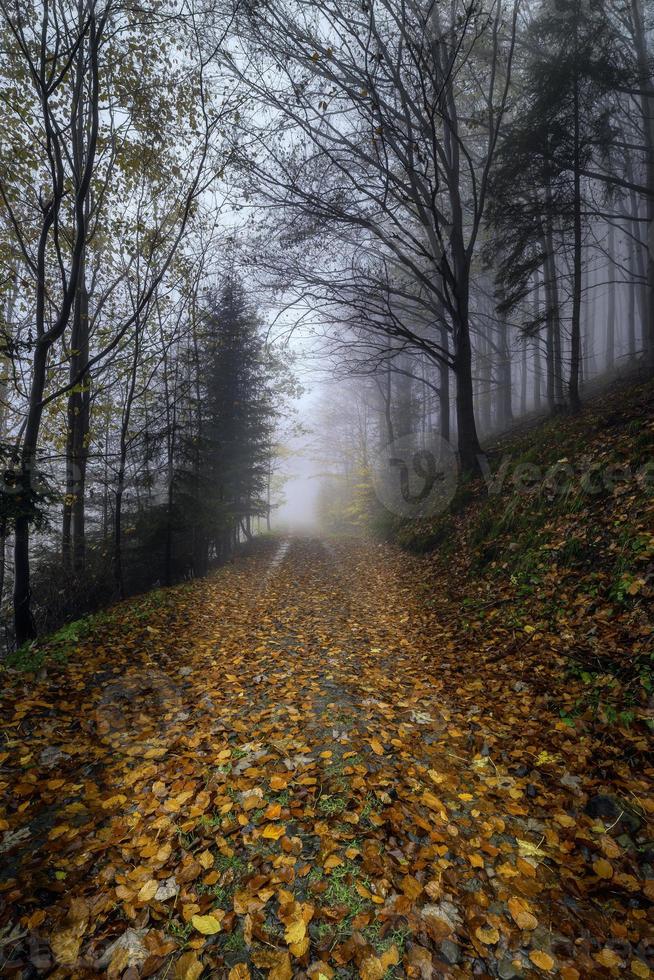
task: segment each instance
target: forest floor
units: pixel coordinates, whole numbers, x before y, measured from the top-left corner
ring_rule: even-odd
[[[491,578],[469,558],[466,569],[445,552],[425,559],[391,545],[344,539],[273,539],[205,579],[133,599],[58,634],[29,672],[14,667],[2,674],[0,768],[0,968],[2,976],[248,978],[534,977],[654,976],[654,789],[648,704],[637,691],[627,708],[617,701],[608,666],[570,670],[570,650],[585,637],[593,650],[620,650],[622,630],[630,630],[632,654],[652,647],[646,609],[654,538],[650,532],[612,601],[590,575],[605,574],[595,557],[582,575],[580,546],[564,557],[578,583],[560,582],[556,553],[531,591],[523,589],[522,571]],[[631,491],[592,499],[611,525],[626,508],[635,535],[651,503]],[[568,541],[567,511],[557,511],[546,530]],[[577,512],[579,525],[602,533],[602,520]],[[508,543],[486,557],[491,566],[513,554]],[[633,680],[622,679],[621,698],[633,693]]]

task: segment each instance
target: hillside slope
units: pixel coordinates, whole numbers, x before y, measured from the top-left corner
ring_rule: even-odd
[[[570,723],[599,721],[629,725],[641,721],[653,728],[654,621],[654,384],[647,382],[627,388],[620,384],[599,396],[579,417],[557,418],[499,440],[489,450],[489,469],[483,481],[461,487],[448,512],[433,519],[400,523],[391,530],[395,541],[411,551],[427,553],[438,589],[431,602],[458,611],[458,632],[463,643],[478,642],[482,662],[512,660],[518,650],[529,674],[548,675],[547,683],[557,690],[562,676],[566,686],[560,690],[560,715]]]

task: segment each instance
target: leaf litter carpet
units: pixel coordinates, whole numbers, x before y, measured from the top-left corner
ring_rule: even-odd
[[[641,847],[654,806],[651,779],[626,767],[611,749],[563,725],[522,660],[487,664],[457,631],[457,609],[442,600],[425,562],[384,545],[297,539],[275,544],[200,581],[120,604],[105,616],[64,665],[48,664],[37,676],[12,673],[3,692],[0,756],[0,970],[3,976],[251,978],[535,977],[649,976],[652,965],[653,856]],[[619,792],[612,795],[597,775],[597,762],[608,757]]]

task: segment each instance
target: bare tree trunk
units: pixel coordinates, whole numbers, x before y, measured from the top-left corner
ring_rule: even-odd
[[[24,504],[15,522],[14,541],[14,589],[13,594],[16,641],[18,647],[36,637],[36,627],[31,608],[30,561],[29,547],[30,543],[30,524],[37,491],[36,464],[38,439],[42,415],[42,402],[46,379],[46,369],[49,344],[41,338],[37,343],[33,361],[33,370],[28,413],[22,447],[19,480],[21,495]]]
[[[644,333],[644,345],[649,366],[654,368],[654,95],[652,95],[652,74],[648,49],[647,32],[641,0],[631,0],[631,19],[638,66],[638,81],[646,155],[646,177],[647,195],[646,199],[647,217],[647,290],[648,296],[646,329]]]
[[[558,286],[556,276],[556,265],[553,250],[553,238],[551,228],[548,224],[543,243],[545,258],[544,283],[546,302],[546,343],[547,365],[547,397],[549,410],[554,413],[561,410],[563,402],[563,383],[561,365],[561,346]]]
[[[508,337],[508,327],[506,320],[502,317],[499,328],[499,351],[498,390],[497,394],[499,411],[498,415],[501,428],[509,426],[514,421],[512,399],[512,369],[511,354]],[[526,354],[525,356],[523,373],[524,383],[526,385]]]
[[[572,411],[576,413],[581,407],[579,384],[581,353],[581,316],[582,284],[582,239],[581,164],[579,79],[575,70],[573,90],[574,143],[573,192],[573,226],[574,230],[572,308],[571,331],[570,370],[568,388],[569,405]],[[579,7],[577,2],[575,6],[575,30],[578,30]]]
[[[69,393],[67,409],[66,480],[66,494],[64,502],[62,534],[62,556],[64,565],[82,570],[85,560],[85,492],[90,416],[90,386],[85,372],[88,368],[89,348],[88,293],[86,285],[84,263],[82,263],[79,286],[74,307],[71,336],[70,381],[81,378]]]
[[[648,291],[647,272],[645,256],[646,246],[643,246],[641,239],[641,224],[638,219],[640,208],[635,190],[631,186],[629,193],[630,211],[631,215],[632,267],[638,277],[637,294],[641,334],[641,351],[646,350],[648,323]],[[628,153],[626,157],[627,179],[633,181],[633,169],[631,157]]]
[[[440,433],[443,439],[449,442],[451,437],[450,410],[450,368],[444,361],[440,361],[439,366],[439,415]],[[443,322],[440,328],[440,345],[446,353],[449,349],[449,334]]]
[[[472,370],[472,351],[470,337],[469,310],[469,268],[462,239],[456,233],[453,244],[455,275],[458,291],[456,299],[456,320],[454,324],[454,369],[456,380],[456,406],[457,432],[459,463],[463,472],[467,472],[475,475],[481,472],[482,449],[479,442],[474,411],[474,400]]]
[[[638,287],[635,281],[636,266],[635,259],[635,251],[637,247],[633,242],[630,247],[630,269],[632,277],[632,281],[626,283],[628,308],[627,309],[627,334],[628,356],[633,360],[636,355],[636,302]]]
[[[123,598],[125,594],[122,542],[122,509],[125,485],[129,427],[136,386],[140,349],[140,325],[137,319],[135,326],[133,356],[120,432],[118,473],[115,495],[113,568],[116,592],[119,598]]]
[[[480,429],[487,434],[492,429],[492,388],[491,365],[491,349],[486,337],[479,337],[477,341],[475,362],[477,378],[477,415],[479,419]]]
[[[0,441],[4,442],[7,433],[6,418],[6,412],[9,376],[10,376],[10,357],[9,352],[0,356]],[[17,297],[17,273],[14,271],[12,285],[7,296],[6,312],[4,316],[4,328],[5,342],[9,351],[12,342],[15,305]],[[8,529],[8,521],[4,517],[0,523],[0,607],[4,594],[6,571],[6,545]]]
[[[541,407],[541,390],[542,380],[541,361],[540,338],[539,330],[535,328],[535,332],[533,346],[534,372],[534,410],[539,411]],[[537,269],[534,274],[533,311],[534,321],[537,325],[540,312],[540,295],[539,274]]]
[[[615,338],[616,316],[616,298],[615,277],[616,273],[614,229],[613,223],[609,221],[608,240],[608,294],[606,328],[606,369],[610,371],[615,367]]]

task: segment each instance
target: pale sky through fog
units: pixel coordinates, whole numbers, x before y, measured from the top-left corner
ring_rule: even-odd
[[[287,529],[300,532],[314,528],[316,523],[316,500],[319,487],[318,475],[321,468],[319,462],[313,458],[314,454],[313,448],[317,434],[314,430],[317,406],[320,396],[321,382],[310,375],[306,378],[298,361],[297,374],[306,388],[305,392],[295,404],[299,420],[308,431],[292,440],[293,455],[283,460],[281,466],[284,472],[290,474],[283,490],[284,502],[280,508],[274,511],[272,519],[273,527]]]
[[[281,496],[283,502],[271,515],[272,527],[276,529],[302,533],[316,530],[317,519],[316,506],[320,482],[319,476],[323,468],[317,457],[316,449],[320,438],[326,437],[320,433],[319,418],[319,404],[329,380],[325,375],[325,365],[319,354],[320,346],[309,325],[304,325],[302,314],[289,307],[273,333],[280,337],[292,326],[296,315],[298,324],[288,337],[287,341],[296,358],[292,372],[304,389],[303,394],[291,404],[296,413],[295,420],[305,431],[291,439],[283,437],[283,444],[292,450],[292,454],[280,460],[278,473],[289,474],[281,493],[276,494],[277,500]]]

